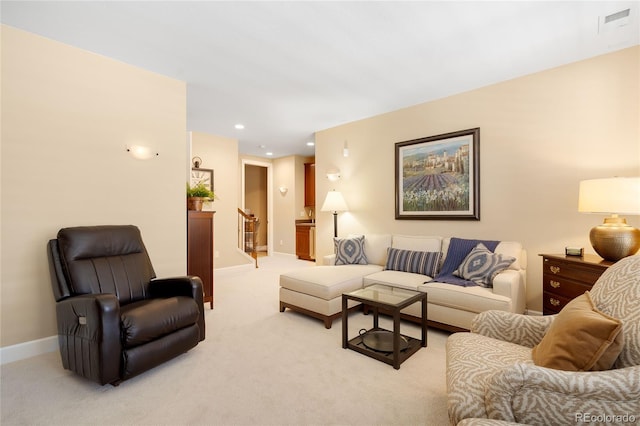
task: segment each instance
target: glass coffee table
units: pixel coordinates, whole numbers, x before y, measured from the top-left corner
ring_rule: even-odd
[[[342,295],[342,332],[343,348],[350,349],[391,365],[396,369],[400,369],[400,364],[422,347],[427,347],[427,293],[392,287],[380,284],[375,284]],[[358,301],[373,311],[373,327],[368,330],[361,330],[359,335],[351,339],[348,338],[348,300]],[[400,311],[405,308],[417,302],[421,303],[422,316],[421,323],[421,340],[400,333]],[[379,327],[379,312],[390,314],[393,319],[393,330],[390,331]]]

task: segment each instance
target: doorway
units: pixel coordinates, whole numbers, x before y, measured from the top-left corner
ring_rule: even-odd
[[[272,240],[271,217],[272,211],[271,204],[271,183],[272,179],[271,174],[271,164],[248,160],[242,160],[242,208],[244,212],[253,216],[258,219],[256,233],[256,247],[258,256],[265,256],[272,252]]]

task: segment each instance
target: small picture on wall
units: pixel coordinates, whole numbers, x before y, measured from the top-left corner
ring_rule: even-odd
[[[479,128],[465,130],[402,142],[395,143],[395,185],[396,189],[395,212],[396,219],[448,219],[479,220]]]

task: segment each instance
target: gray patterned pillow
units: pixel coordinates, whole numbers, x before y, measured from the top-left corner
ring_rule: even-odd
[[[368,264],[367,258],[364,251],[364,236],[357,236],[359,237],[341,238],[334,238],[334,245],[336,258],[335,259],[335,265],[364,264]]]
[[[497,274],[508,268],[516,259],[512,257],[491,252],[484,244],[479,243],[467,256],[453,273],[453,275],[472,281],[483,287],[489,288],[493,287],[493,280]]]

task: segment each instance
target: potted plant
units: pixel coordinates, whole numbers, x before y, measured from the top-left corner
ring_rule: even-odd
[[[209,201],[213,201],[215,197],[215,193],[204,185],[204,183],[199,183],[192,187],[188,182],[187,184],[186,192],[187,196],[187,209],[190,210],[202,211],[203,202]]]

